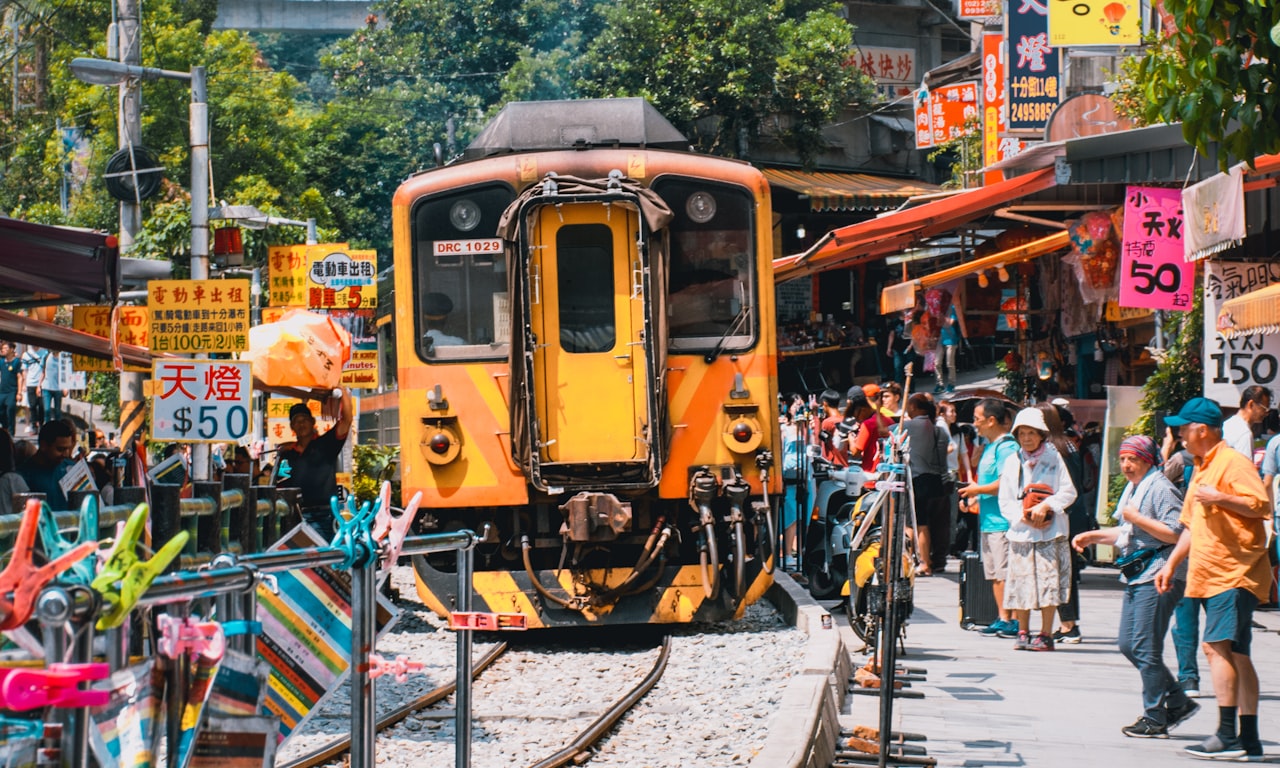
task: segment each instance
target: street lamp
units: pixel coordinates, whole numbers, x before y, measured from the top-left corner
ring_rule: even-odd
[[[119,85],[131,79],[151,80],[162,79],[177,80],[190,83],[191,99],[189,114],[191,162],[191,252],[190,263],[191,279],[198,280],[208,279],[209,220],[208,169],[209,154],[207,88],[204,66],[194,66],[189,73],[132,65],[121,62],[81,57],[73,59],[70,65],[71,72],[83,82],[99,85]]]

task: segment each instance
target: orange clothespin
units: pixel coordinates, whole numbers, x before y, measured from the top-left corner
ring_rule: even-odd
[[[37,499],[27,499],[26,505],[9,564],[0,575],[0,614],[4,615],[0,623],[0,630],[11,630],[20,627],[30,619],[40,590],[57,576],[96,551],[98,546],[97,542],[83,542],[51,561],[39,567],[33,565],[34,544],[41,512],[41,502]]]
[[[0,670],[0,709],[19,711],[48,707],[71,708],[106,705],[109,700],[111,691],[80,689],[79,682],[107,679],[110,671],[107,663],[69,664],[53,663],[46,669],[33,669],[21,668]]]
[[[370,669],[369,674],[370,679],[375,679],[386,674],[393,674],[396,681],[402,683],[406,681],[410,673],[422,670],[425,665],[421,662],[413,661],[404,655],[397,656],[394,660],[385,659],[375,653],[370,653],[369,658]]]
[[[222,626],[216,622],[204,622],[189,617],[185,619],[161,613],[157,618],[157,625],[161,636],[157,645],[158,651],[167,658],[177,659],[185,654],[200,655],[215,661],[221,659],[225,651],[225,638]]]

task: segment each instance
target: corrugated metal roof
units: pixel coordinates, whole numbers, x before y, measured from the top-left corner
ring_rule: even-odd
[[[896,208],[911,197],[938,192],[940,187],[922,182],[858,173],[820,172],[808,172],[797,170],[766,168],[761,170],[772,187],[780,187],[809,196],[811,211],[882,210]]]

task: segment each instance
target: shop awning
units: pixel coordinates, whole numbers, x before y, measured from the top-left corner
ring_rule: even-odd
[[[1280,333],[1280,283],[1241,295],[1226,301],[1220,310],[1217,320],[1217,330],[1225,336],[1230,337],[1256,333],[1267,334]]]
[[[14,307],[76,303],[112,303],[119,290],[119,255],[115,236],[95,231],[39,224],[0,216],[0,305]]]
[[[113,360],[110,339],[101,337],[0,309],[0,338],[25,344],[31,344],[57,351],[63,351],[109,361]],[[123,361],[134,365],[150,366],[153,356],[149,348],[126,344],[118,344],[118,350]]]
[[[922,277],[918,281],[921,288],[928,288],[947,283],[983,270],[1007,266],[1029,260],[1068,248],[1070,244],[1069,231],[1063,230],[1022,245],[972,260]]]
[[[786,169],[764,168],[762,172],[772,187],[781,187],[809,197],[810,211],[884,210],[898,207],[912,197],[938,192],[940,188],[932,184],[861,173],[811,172]]]
[[[775,281],[780,282],[815,273],[884,257],[988,215],[1013,200],[1045,190],[1055,185],[1054,168],[1045,168],[1034,172],[976,189],[961,192],[914,207],[898,210],[827,233],[812,248],[801,254],[774,260]]]

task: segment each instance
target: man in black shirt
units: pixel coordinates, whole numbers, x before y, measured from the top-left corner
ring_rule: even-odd
[[[24,385],[23,366],[15,351],[13,343],[8,341],[0,341],[0,423],[11,435],[15,434],[18,394]]]
[[[294,404],[289,411],[290,423],[297,441],[280,446],[276,482],[277,487],[295,487],[301,489],[302,501],[302,517],[327,541],[332,540],[335,532],[334,519],[329,499],[337,494],[337,461],[349,434],[353,419],[353,409],[348,392],[343,388],[341,392],[340,415],[334,428],[323,434],[317,434],[315,420],[305,403]]]

